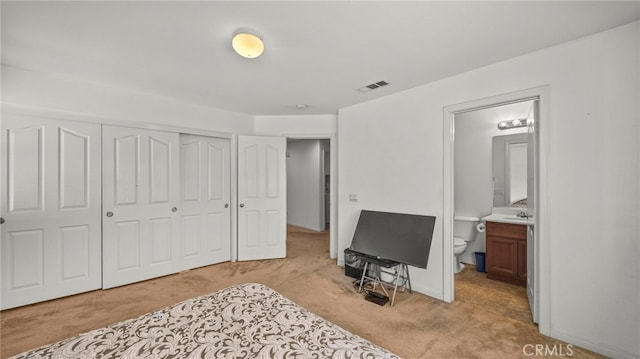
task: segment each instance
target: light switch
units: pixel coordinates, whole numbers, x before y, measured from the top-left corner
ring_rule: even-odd
[[[352,202],[357,202],[358,200],[358,195],[356,194],[349,194],[349,201]]]

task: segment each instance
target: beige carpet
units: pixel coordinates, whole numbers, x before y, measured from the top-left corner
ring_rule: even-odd
[[[490,281],[471,267],[456,277],[456,303],[448,304],[417,293],[399,293],[394,307],[382,307],[366,301],[353,288],[351,278],[344,276],[344,270],[328,257],[328,233],[318,233],[291,227],[288,239],[288,259],[227,263],[201,268],[165,277],[107,290],[96,291],[1,312],[0,352],[3,358],[84,332],[153,311],[189,298],[209,293],[235,284],[257,282],[265,284],[307,309],[344,328],[392,351],[405,358],[505,358],[530,357],[522,353],[537,344],[560,347],[567,353],[567,344],[539,335],[535,325],[529,320],[524,292],[521,288]],[[572,346],[573,358],[600,358],[597,354]]]

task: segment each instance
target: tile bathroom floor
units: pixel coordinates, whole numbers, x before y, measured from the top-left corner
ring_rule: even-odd
[[[475,266],[470,264],[465,264],[463,271],[455,275],[455,301],[463,302],[504,316],[528,324],[533,324],[533,319],[530,310],[526,293],[527,288],[487,278],[486,273],[477,271]]]

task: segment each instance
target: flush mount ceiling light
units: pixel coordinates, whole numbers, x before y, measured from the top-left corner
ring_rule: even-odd
[[[516,119],[505,121],[500,121],[497,126],[499,130],[505,130],[515,128],[524,127],[528,126],[527,119],[523,118],[524,119]]]
[[[251,29],[245,28],[237,29],[234,33],[232,41],[232,46],[235,51],[241,56],[247,58],[257,58],[263,53],[264,49],[264,44],[260,35],[255,31]]]

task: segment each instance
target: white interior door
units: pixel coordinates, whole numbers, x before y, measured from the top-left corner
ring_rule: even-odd
[[[100,288],[101,284],[100,176],[100,125],[95,124],[3,114],[2,125],[1,167],[2,197],[0,213],[1,221],[1,257],[2,261],[1,308],[5,309]]]
[[[536,268],[535,268],[537,248],[537,243],[535,235],[536,214],[537,188],[537,178],[536,174],[538,170],[537,155],[537,134],[536,129],[538,117],[539,100],[534,100],[531,111],[527,119],[528,125],[527,167],[527,199],[528,213],[534,216],[534,225],[528,225],[527,234],[527,295],[534,322],[538,323],[537,287],[535,286],[536,274]]]
[[[180,250],[178,219],[179,187],[179,133],[103,125],[103,289],[173,273],[180,270],[174,255]]]
[[[180,166],[181,186],[180,197],[181,239],[182,245],[180,255],[182,269],[194,268],[231,260],[230,183],[230,139],[180,134]]]
[[[259,259],[282,258],[286,256],[286,170],[285,163],[286,139],[281,137],[238,136],[238,260],[252,260]]]

